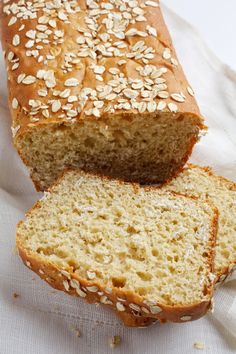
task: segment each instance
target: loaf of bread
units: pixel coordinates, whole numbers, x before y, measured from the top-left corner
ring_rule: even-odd
[[[216,206],[219,211],[219,226],[217,236],[215,262],[215,267],[216,280],[220,282],[224,281],[227,276],[236,268],[236,183],[214,174],[210,168],[204,168],[199,166],[189,165],[189,167],[184,169],[182,173],[175,179],[164,187],[163,190],[173,191],[184,194],[209,200]]]
[[[38,190],[45,190],[66,166],[80,167],[88,171],[98,172],[130,181],[137,181],[142,183],[163,182],[176,175],[186,162],[204,126],[193,92],[186,79],[179,63],[160,9],[158,0],[112,0],[108,1],[96,0],[44,0],[3,0],[0,5],[1,37],[8,74],[9,100],[13,123],[14,143],[26,165]]]
[[[197,199],[162,191],[153,187],[147,188],[72,170],[65,174],[28,213],[25,221],[20,222],[17,228],[17,246],[24,263],[55,288],[84,298],[88,301],[109,305],[117,312],[124,312],[122,316],[127,325],[132,319],[132,315],[148,317],[163,321],[183,322],[197,319],[205,314],[210,305],[213,286],[212,280],[214,247],[218,215],[217,210],[208,203]]]

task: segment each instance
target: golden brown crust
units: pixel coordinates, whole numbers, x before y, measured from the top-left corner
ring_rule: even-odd
[[[142,316],[136,316],[133,314],[125,312],[120,312],[116,311],[115,313],[125,326],[130,327],[141,328],[145,328],[155,324],[158,322],[160,322],[156,319]]]
[[[182,322],[196,320],[203,316],[208,310],[210,308],[211,300],[202,301],[201,303],[184,306],[173,307],[161,305],[162,306],[155,305],[151,306],[144,303],[141,297],[130,292],[115,288],[112,289],[112,293],[107,292],[101,285],[96,282],[92,282],[81,278],[76,274],[71,273],[68,268],[67,270],[69,277],[62,274],[60,269],[57,268],[55,264],[47,264],[33,255],[28,254],[21,244],[20,245],[19,236],[17,244],[20,256],[27,267],[28,267],[40,276],[44,280],[55,289],[63,291],[70,295],[84,297],[88,303],[101,303],[101,299],[104,295],[105,304],[115,311],[124,312],[128,313],[132,315],[132,310],[129,306],[136,305],[140,310],[140,314],[144,317],[156,319],[162,322],[170,321],[171,322]],[[70,284],[71,280],[75,280],[79,282],[82,291],[79,295],[74,288]],[[151,314],[151,308],[155,309],[160,307],[161,312],[157,314]],[[124,323],[132,327],[131,316],[129,321]],[[67,282],[69,288],[66,290],[63,282]],[[85,289],[92,289],[97,291],[95,292],[91,292]],[[101,295],[97,295],[99,291]],[[124,302],[120,301],[124,298]],[[142,323],[146,321],[145,318]]]
[[[78,35],[78,26],[85,25],[81,18],[88,14],[89,9],[85,10],[86,6],[84,1],[78,0],[78,4],[81,9],[77,14],[68,14],[64,6],[56,10],[56,13],[63,12],[68,18],[68,22],[49,14],[55,20],[58,27],[65,33],[61,43],[56,43],[55,36],[55,32],[51,26],[46,23],[45,25],[51,33],[46,37],[49,43],[39,42],[38,46],[42,46],[42,49],[37,49],[37,42],[30,48],[26,48],[30,37],[28,31],[36,31],[36,37],[41,30],[36,27],[40,24],[39,18],[45,14],[43,9],[36,12],[37,17],[32,19],[18,19],[13,24],[9,26],[9,21],[14,17],[11,5],[19,4],[17,0],[10,0],[6,4],[2,4],[1,15],[1,37],[3,48],[6,54],[6,63],[9,69],[8,75],[9,83],[9,101],[12,102],[13,98],[17,98],[19,105],[16,110],[11,108],[14,126],[21,126],[19,132],[25,133],[26,130],[41,124],[59,123],[63,122],[70,123],[70,119],[59,118],[61,111],[56,112],[50,111],[50,118],[45,118],[42,113],[37,114],[38,121],[32,121],[29,114],[22,112],[26,109],[31,112],[31,107],[28,101],[33,99],[40,100],[46,105],[50,99],[55,99],[53,92],[55,89],[63,91],[66,87],[64,83],[66,79],[73,76],[82,80],[80,85],[75,88],[72,87],[73,94],[76,94],[85,87],[95,87],[100,82],[96,80],[96,73],[88,66],[95,62],[99,62],[108,68],[113,67],[118,67],[117,61],[124,58],[114,56],[94,59],[80,58],[81,63],[76,65],[71,63],[73,70],[65,73],[60,65],[63,59],[63,55],[69,51],[67,40],[70,40],[71,52],[81,51],[81,45],[76,42]],[[168,68],[168,73],[166,73],[166,79],[168,83],[168,91],[171,93],[183,93],[186,98],[183,102],[179,102],[173,99],[168,99],[168,102],[179,104],[179,113],[190,113],[198,117],[199,127],[203,127],[202,121],[197,104],[194,97],[187,91],[188,85],[186,78],[180,65],[176,65],[172,64],[172,60],[177,60],[176,53],[169,33],[164,21],[161,11],[159,7],[146,6],[143,0],[138,2],[144,6],[144,10],[148,25],[157,30],[157,37],[150,35],[146,37],[132,36],[126,36],[123,42],[130,46],[137,42],[137,39],[142,39],[148,47],[150,46],[155,49],[155,54],[153,59],[147,60],[148,64]],[[45,97],[37,95],[37,90],[43,86],[42,79],[37,79],[37,71],[42,70],[50,69],[55,71],[56,79],[56,84],[53,88],[48,87],[48,95]],[[137,59],[135,60],[128,60],[124,67],[121,66],[120,70],[124,73],[125,77],[133,76],[137,65],[145,65],[142,60]],[[23,73],[33,76],[37,80],[31,84],[23,84],[24,80],[18,84],[17,80],[18,76]],[[28,56],[31,48],[39,51],[39,52],[47,62],[38,62],[39,56]],[[137,22],[132,27],[147,33],[146,22]],[[57,48],[61,48],[61,53],[57,55],[54,59],[47,59],[47,55],[51,55],[52,47]],[[165,48],[170,48],[171,54],[169,59],[163,58],[163,52]],[[16,69],[12,70],[12,65],[17,58],[20,58],[19,65]],[[75,119],[85,119],[84,115],[85,107],[80,114],[79,112]],[[103,76],[103,82],[106,83],[113,77],[107,74]],[[20,43],[17,45],[13,45],[16,33],[19,37]],[[15,54],[15,58],[8,60],[9,51]],[[108,117],[110,113],[102,112],[102,116]],[[92,115],[85,118],[88,119],[98,119]],[[60,97],[58,98],[64,105],[66,101]],[[122,109],[118,109],[117,113],[122,113]],[[133,109],[129,112],[137,112],[137,110]],[[22,25],[26,26],[20,31]],[[123,118],[125,119],[126,110]]]
[[[89,303],[99,302],[107,305],[117,312],[127,313],[127,315],[121,315],[125,324],[131,326],[143,326],[146,322],[147,326],[153,322],[145,319],[148,318],[153,318],[163,322],[169,321],[174,322],[183,322],[191,320],[195,320],[203,316],[210,307],[213,290],[213,285],[209,276],[209,281],[208,285],[204,290],[204,295],[208,295],[206,300],[196,304],[176,306],[169,306],[161,304],[147,302],[140,296],[130,291],[126,291],[121,288],[106,289],[103,285],[95,281],[89,281],[73,273],[73,268],[64,270],[58,268],[56,264],[47,262],[38,255],[27,251],[21,241],[21,237],[18,233],[16,240],[20,255],[24,263],[52,286],[59,290],[65,291],[71,295],[83,296]],[[212,220],[212,229],[209,237],[208,248],[206,252],[206,261],[208,264],[209,274],[214,271],[213,266],[215,241],[216,237],[218,220],[218,212],[216,208],[213,208],[214,212],[214,216]],[[34,209],[40,208],[40,200],[27,214],[28,217]],[[135,191],[140,188],[138,184],[132,184]],[[57,180],[54,186],[58,184],[63,176],[67,172],[64,172],[61,178]],[[75,291],[74,281],[78,282],[78,289]],[[110,181],[110,177],[99,177]],[[151,187],[146,187],[151,191],[157,187]],[[143,319],[136,320],[137,315],[141,316]],[[89,175],[80,170],[79,174]],[[121,181],[117,181],[122,184],[126,182]],[[53,186],[48,192],[53,191]],[[187,196],[186,198],[196,199]],[[184,196],[179,194],[180,198]]]

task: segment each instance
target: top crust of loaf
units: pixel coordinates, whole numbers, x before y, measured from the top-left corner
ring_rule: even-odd
[[[85,119],[97,120],[109,117],[111,113],[124,118],[126,114],[147,114],[159,112],[170,112],[175,116],[188,113],[196,117],[196,124],[200,129],[204,127],[193,93],[178,62],[174,48],[160,9],[158,0],[118,0],[106,1],[80,0],[64,2],[60,0],[45,1],[35,0],[28,2],[24,0],[3,0],[0,5],[1,36],[8,72],[9,99],[13,122],[13,135],[19,136],[27,130],[46,124],[63,123],[69,124]]]
[[[213,282],[211,276],[213,269],[213,264],[214,248],[218,214],[216,209],[204,202],[202,206],[207,212],[210,217],[209,222],[210,227],[207,240],[205,241],[206,245],[207,256],[205,265],[207,270],[205,277],[207,288],[204,289],[201,300],[192,303],[175,305],[169,305],[151,301],[148,307],[142,296],[129,290],[125,290],[118,287],[114,287],[106,292],[106,285],[99,281],[93,280],[88,280],[75,272],[69,267],[61,267],[57,262],[51,261],[29,249],[24,242],[24,221],[18,225],[17,238],[17,245],[21,256],[25,264],[37,273],[51,285],[56,288],[67,292],[72,295],[78,295],[84,297],[90,302],[99,302],[111,305],[115,311],[126,312],[133,314],[132,309],[137,308],[141,311],[143,316],[158,318],[162,321],[167,321],[181,322],[196,319],[205,314],[210,305],[213,287]],[[81,172],[69,171],[48,191],[52,194],[56,192],[58,188],[62,188],[63,194],[66,193],[64,183],[68,182],[71,186],[70,178],[77,178],[80,188],[81,177],[97,178],[95,175],[87,174]],[[28,220],[43,207],[43,204],[46,203],[51,194],[46,194],[46,199],[37,203],[33,209],[31,209],[27,215]],[[158,188],[148,187],[146,191],[151,192],[156,190],[158,195],[165,195]],[[137,184],[133,184],[134,195],[139,194],[140,188]],[[119,186],[126,185],[126,183],[117,181],[112,181]],[[191,200],[196,199],[178,195],[180,199]],[[102,182],[109,181],[109,178],[103,177]],[[172,193],[166,193],[172,198],[176,194]],[[75,282],[80,287],[75,292]],[[105,296],[107,302],[103,302]],[[68,181],[65,179],[69,177]],[[85,289],[92,289],[88,291]]]

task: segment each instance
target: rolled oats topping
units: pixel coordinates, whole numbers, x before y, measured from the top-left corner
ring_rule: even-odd
[[[195,95],[193,89],[192,88],[188,86],[187,89],[188,92],[190,96],[194,96]]]
[[[177,70],[178,62],[172,49],[165,44],[159,38],[159,23],[148,23],[148,13],[160,12],[158,0],[149,0],[145,1],[113,0],[106,2],[102,0],[86,0],[86,9],[79,7],[79,0],[47,0],[43,2],[39,0],[33,0],[29,2],[25,0],[4,1],[3,13],[6,18],[8,28],[14,28],[9,45],[13,49],[5,53],[11,69],[15,74],[14,78],[16,85],[37,85],[37,109],[21,98],[22,111],[32,120],[39,119],[65,119],[71,121],[76,117],[93,116],[98,119],[105,113],[114,113],[121,110],[143,113],[153,113],[165,110],[176,114],[178,107],[172,102],[185,103],[186,97],[180,92],[170,92],[169,81],[173,76],[172,71]],[[195,95],[191,88],[183,89],[191,96]],[[12,51],[20,47],[21,56],[17,57],[17,52]]]
[[[70,78],[66,80],[64,84],[64,85],[69,87],[72,86],[70,87],[77,86],[78,86],[79,82],[76,78]]]
[[[160,306],[155,305],[154,306],[150,306],[150,312],[153,314],[160,314],[158,313],[162,312],[162,308],[158,307]]]
[[[176,113],[178,110],[178,106],[177,105],[173,103],[169,103],[168,106],[169,110],[172,112]]]
[[[100,301],[102,304],[111,305],[113,305],[112,301],[109,300],[107,296],[103,295],[102,297],[101,295]]]
[[[36,78],[33,76],[31,75],[27,75],[29,76],[25,76],[22,81],[23,84],[28,85],[32,84],[36,82]]]
[[[12,40],[13,47],[14,46],[18,46],[20,43],[20,36],[17,34],[15,34]]]
[[[121,302],[117,302],[116,305],[117,310],[121,312],[125,311],[125,307]]]
[[[187,321],[189,321],[193,318],[190,316],[185,315],[187,316],[183,316],[180,318],[182,322],[183,321],[186,322]]]
[[[12,103],[12,107],[13,109],[17,109],[18,107],[18,100],[15,98],[13,98]]]
[[[76,291],[77,295],[83,298],[87,296],[86,292],[85,292],[79,288],[76,288]]]
[[[20,128],[20,126],[19,125],[15,127],[11,127],[12,134],[13,138],[15,137]]]
[[[64,280],[63,283],[63,285],[66,291],[68,292],[70,289],[70,288],[69,284],[67,280]]]
[[[91,292],[95,292],[94,293],[98,292],[98,287],[94,286],[89,286],[85,288],[87,289],[87,290]]]

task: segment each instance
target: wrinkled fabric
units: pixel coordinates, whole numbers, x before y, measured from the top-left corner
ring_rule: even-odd
[[[111,353],[114,349],[110,348],[109,341],[113,335],[121,335],[121,344],[114,350],[118,354],[130,353],[141,354],[168,353],[183,354],[197,353],[193,346],[195,342],[202,342],[205,346],[204,352],[211,354],[236,353],[236,276],[232,277],[229,282],[218,289],[215,295],[215,312],[197,321],[183,324],[158,324],[146,329],[130,329],[123,327],[110,310],[86,304],[83,300],[71,297],[53,289],[23,265],[15,250],[15,231],[17,222],[23,218],[25,211],[42,195],[35,192],[27,171],[13,147],[10,128],[11,121],[8,108],[5,69],[1,52],[0,67],[1,76],[0,87],[0,354],[88,354],[92,353],[103,354]],[[209,128],[208,134],[202,138],[194,150],[191,162],[212,166],[217,173],[236,180],[236,74],[228,67],[219,61],[208,49],[198,34],[192,27],[169,10],[164,8],[165,17],[171,31],[178,55],[191,84],[194,88],[203,115]],[[78,328],[81,333],[81,337],[76,336]]]

